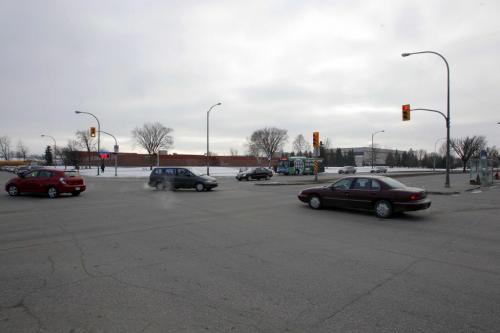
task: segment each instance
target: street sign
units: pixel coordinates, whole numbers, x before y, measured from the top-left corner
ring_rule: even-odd
[[[166,150],[160,150],[158,151],[159,155],[167,155],[168,153],[168,151]]]

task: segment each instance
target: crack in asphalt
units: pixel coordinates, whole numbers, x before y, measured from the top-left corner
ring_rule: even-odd
[[[50,262],[51,270],[51,274],[52,276],[55,272],[55,263],[52,257],[50,256],[48,256],[48,261]]]
[[[15,309],[19,308],[23,310],[28,316],[34,319],[37,323],[37,332],[40,332],[44,327],[40,318],[30,309],[28,305],[25,304],[25,300],[28,296],[37,291],[33,291],[20,300],[20,301],[13,305],[9,306],[0,306],[0,309],[5,310]]]
[[[85,259],[85,253],[79,241],[74,232],[68,231],[62,226],[62,225],[58,224],[56,225],[64,232],[62,233],[68,234],[70,235],[73,242],[79,253],[80,265],[82,269],[85,273],[87,276],[95,278],[99,276],[97,275],[92,273],[88,270]]]
[[[403,274],[407,271],[413,266],[419,262],[423,261],[425,259],[418,259],[413,261],[406,266],[401,270],[378,283],[367,291],[359,295],[350,301],[345,304],[340,308],[324,318],[320,319],[318,322],[313,325],[313,327],[317,327],[329,320],[333,318],[345,310],[345,309],[359,301],[361,299],[371,294],[376,290]]]

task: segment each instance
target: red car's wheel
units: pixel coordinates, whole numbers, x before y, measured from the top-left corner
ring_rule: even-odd
[[[48,197],[52,199],[57,197],[59,193],[58,192],[56,188],[54,187],[49,187],[47,191],[47,193]]]
[[[18,186],[12,185],[11,184],[8,188],[8,194],[11,196],[15,196],[19,195],[19,191],[17,187]]]

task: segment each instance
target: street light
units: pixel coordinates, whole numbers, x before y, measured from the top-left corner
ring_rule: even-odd
[[[115,136],[109,133],[104,131],[99,131],[102,132],[102,133],[107,135],[112,136],[115,142],[114,150],[115,160],[115,176],[117,176],[117,167],[118,149],[118,144],[117,140]]]
[[[94,114],[87,112],[80,111],[76,110],[77,111],[73,111],[77,114],[87,114],[95,118],[97,122],[98,126],[98,146],[97,151],[99,159],[99,160],[101,159],[100,156],[100,123],[98,119]],[[99,164],[97,167],[97,174],[99,177],[100,172],[99,168]]]
[[[402,57],[407,57],[411,55],[419,54],[423,54],[427,53],[436,55],[440,57],[444,62],[446,66],[447,72],[447,112],[446,121],[447,134],[446,165],[446,174],[445,187],[449,188],[450,186],[450,127],[450,78],[449,65],[445,57],[438,53],[433,51],[419,51],[421,52],[401,53]]]
[[[216,105],[211,106],[207,112],[207,154],[206,158],[207,170],[207,175],[210,175],[209,170],[209,114],[212,109],[216,106],[221,105],[220,101],[219,103],[215,104]]]
[[[434,149],[433,164],[433,171],[435,171],[436,158],[437,152],[436,146],[439,141],[444,140],[447,138],[445,137],[441,138],[440,138],[435,141]]]
[[[371,154],[371,166],[373,170],[374,162],[374,137],[376,134],[385,132],[385,130],[382,130],[372,133],[372,137]]]
[[[41,134],[41,137],[48,137],[52,139],[54,143],[54,155],[55,159],[57,158],[56,151],[57,153],[56,148],[57,150],[56,146],[56,142],[55,138],[49,135],[43,134]]]

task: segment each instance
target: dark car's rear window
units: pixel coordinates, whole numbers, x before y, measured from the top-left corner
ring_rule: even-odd
[[[399,188],[403,188],[407,187],[407,186],[400,182],[392,178],[383,178],[384,182],[390,187],[395,189]]]

